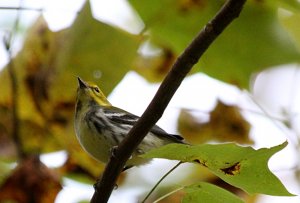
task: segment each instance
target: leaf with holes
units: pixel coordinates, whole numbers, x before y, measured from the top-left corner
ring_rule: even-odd
[[[268,168],[268,161],[272,155],[281,150],[287,145],[287,141],[282,144],[271,148],[263,148],[256,150],[251,147],[242,147],[232,143],[215,145],[206,144],[194,146],[179,144],[171,144],[151,151],[142,156],[145,158],[164,158],[174,160],[179,160],[185,162],[193,162],[199,163],[210,170],[216,175],[228,183],[234,186],[242,189],[251,194],[258,193],[280,196],[291,196],[292,194],[288,192],[280,181]]]

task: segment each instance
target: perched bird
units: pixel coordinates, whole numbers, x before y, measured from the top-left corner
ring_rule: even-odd
[[[107,163],[111,155],[112,147],[117,146],[122,141],[129,131],[137,121],[139,117],[122,109],[112,106],[100,89],[95,84],[86,82],[78,77],[78,81],[79,85],[77,91],[77,97],[75,115],[75,129],[76,135],[81,145],[85,151],[97,160],[101,162]],[[147,163],[150,159],[145,159],[138,156],[152,149],[171,143],[184,143],[183,138],[178,135],[169,134],[155,124],[137,148],[133,153],[131,158],[128,160],[124,169],[125,170],[133,166],[136,166]]]

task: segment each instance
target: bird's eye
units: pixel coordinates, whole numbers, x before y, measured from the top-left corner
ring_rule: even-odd
[[[98,87],[94,87],[94,90],[98,93],[100,93],[100,89]]]

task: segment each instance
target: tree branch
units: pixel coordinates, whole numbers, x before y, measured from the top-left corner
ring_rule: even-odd
[[[220,34],[234,19],[238,17],[246,0],[228,0],[227,2],[210,22],[206,25],[177,59],[172,68],[160,86],[156,94],[144,113],[138,121],[129,132],[127,137],[123,140],[114,152],[114,156],[112,156],[103,173],[101,181],[96,183],[95,188],[95,192],[91,201],[93,203],[103,203],[107,202],[115,185],[116,180],[130,156],[152,127],[159,120],[168,104],[171,99],[180,85],[184,78],[191,69],[193,65],[195,65],[203,54],[212,43]]]

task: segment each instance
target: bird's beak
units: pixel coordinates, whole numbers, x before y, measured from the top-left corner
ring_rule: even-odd
[[[86,82],[85,82],[79,77],[77,77],[78,81],[79,87],[83,89],[86,88],[87,88],[87,86]]]

